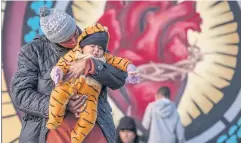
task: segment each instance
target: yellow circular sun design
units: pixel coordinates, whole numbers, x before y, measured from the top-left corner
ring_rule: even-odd
[[[201,25],[202,33],[197,33],[190,31],[188,33],[188,40],[191,45],[196,43],[196,46],[200,48],[201,53],[209,52],[214,54],[205,55],[202,60],[196,66],[193,72],[188,74],[187,84],[179,105],[179,112],[182,119],[183,125],[187,126],[192,123],[192,120],[198,118],[202,113],[206,114],[209,113],[214,106],[216,104],[223,98],[224,94],[220,90],[230,85],[230,82],[235,72],[234,68],[236,67],[238,50],[239,36],[237,32],[238,24],[234,21],[234,17],[229,5],[228,2],[223,2],[216,5],[210,8],[216,1],[197,1],[197,12],[199,12],[201,17],[203,21]]]
[[[18,141],[19,135],[21,128],[21,122],[17,113],[10,98],[10,96],[7,89],[6,82],[4,77],[4,73],[2,71],[2,82],[1,80],[2,86],[2,142],[5,143],[17,143]]]

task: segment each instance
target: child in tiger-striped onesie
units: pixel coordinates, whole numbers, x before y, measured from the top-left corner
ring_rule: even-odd
[[[71,133],[71,143],[78,143],[82,142],[94,126],[97,117],[97,113],[98,97],[102,89],[102,85],[95,80],[89,76],[85,74],[77,78],[73,78],[67,81],[62,81],[62,80],[68,71],[69,67],[68,62],[72,62],[76,60],[80,60],[92,58],[95,58],[107,63],[123,71],[127,71],[127,66],[132,63],[127,59],[119,57],[113,56],[105,52],[108,44],[109,36],[107,29],[100,24],[96,24],[96,25],[85,28],[81,35],[78,37],[78,41],[77,46],[62,57],[61,57],[56,66],[52,69],[51,73],[51,77],[56,83],[56,88],[52,92],[50,97],[49,114],[49,118],[47,124],[47,129],[56,129],[63,121],[64,116],[67,104],[72,95],[77,94],[83,95],[87,95],[86,104],[83,111],[80,115],[80,117]],[[98,48],[99,52],[94,52],[93,48]]]

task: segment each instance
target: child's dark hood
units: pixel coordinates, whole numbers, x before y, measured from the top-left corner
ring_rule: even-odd
[[[126,116],[124,117],[120,120],[119,125],[117,128],[118,132],[120,130],[129,130],[134,132],[137,133],[136,125],[134,119],[133,119],[130,117]]]

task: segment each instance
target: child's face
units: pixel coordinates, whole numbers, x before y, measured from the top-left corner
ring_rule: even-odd
[[[84,46],[82,50],[83,52],[83,54],[90,54],[94,56],[95,58],[99,58],[103,57],[103,55],[104,51],[102,47],[98,45],[88,45]]]
[[[133,131],[125,130],[120,130],[119,135],[121,139],[122,142],[125,143],[130,143],[134,142],[134,140],[136,136],[136,135]]]

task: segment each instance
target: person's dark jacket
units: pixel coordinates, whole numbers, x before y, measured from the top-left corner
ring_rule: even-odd
[[[62,48],[56,44],[51,42],[44,36],[39,36],[31,42],[27,44],[22,47],[19,55],[18,64],[18,68],[15,74],[12,79],[11,84],[11,95],[13,102],[18,109],[24,113],[22,120],[22,128],[19,139],[20,143],[44,143],[46,139],[46,135],[48,131],[46,127],[46,123],[48,115],[49,100],[51,92],[54,87],[53,82],[50,77],[50,72],[53,67],[58,62],[59,58],[68,52],[68,49]],[[125,80],[127,76],[127,73],[119,70],[110,65],[97,60],[92,59],[95,65],[95,74],[91,76],[98,81],[103,85],[102,91],[99,97],[98,112],[97,122],[102,130],[108,141],[108,143],[115,143],[115,128],[111,114],[112,110],[107,100],[107,91],[106,86],[114,90],[120,88],[125,84]]]

